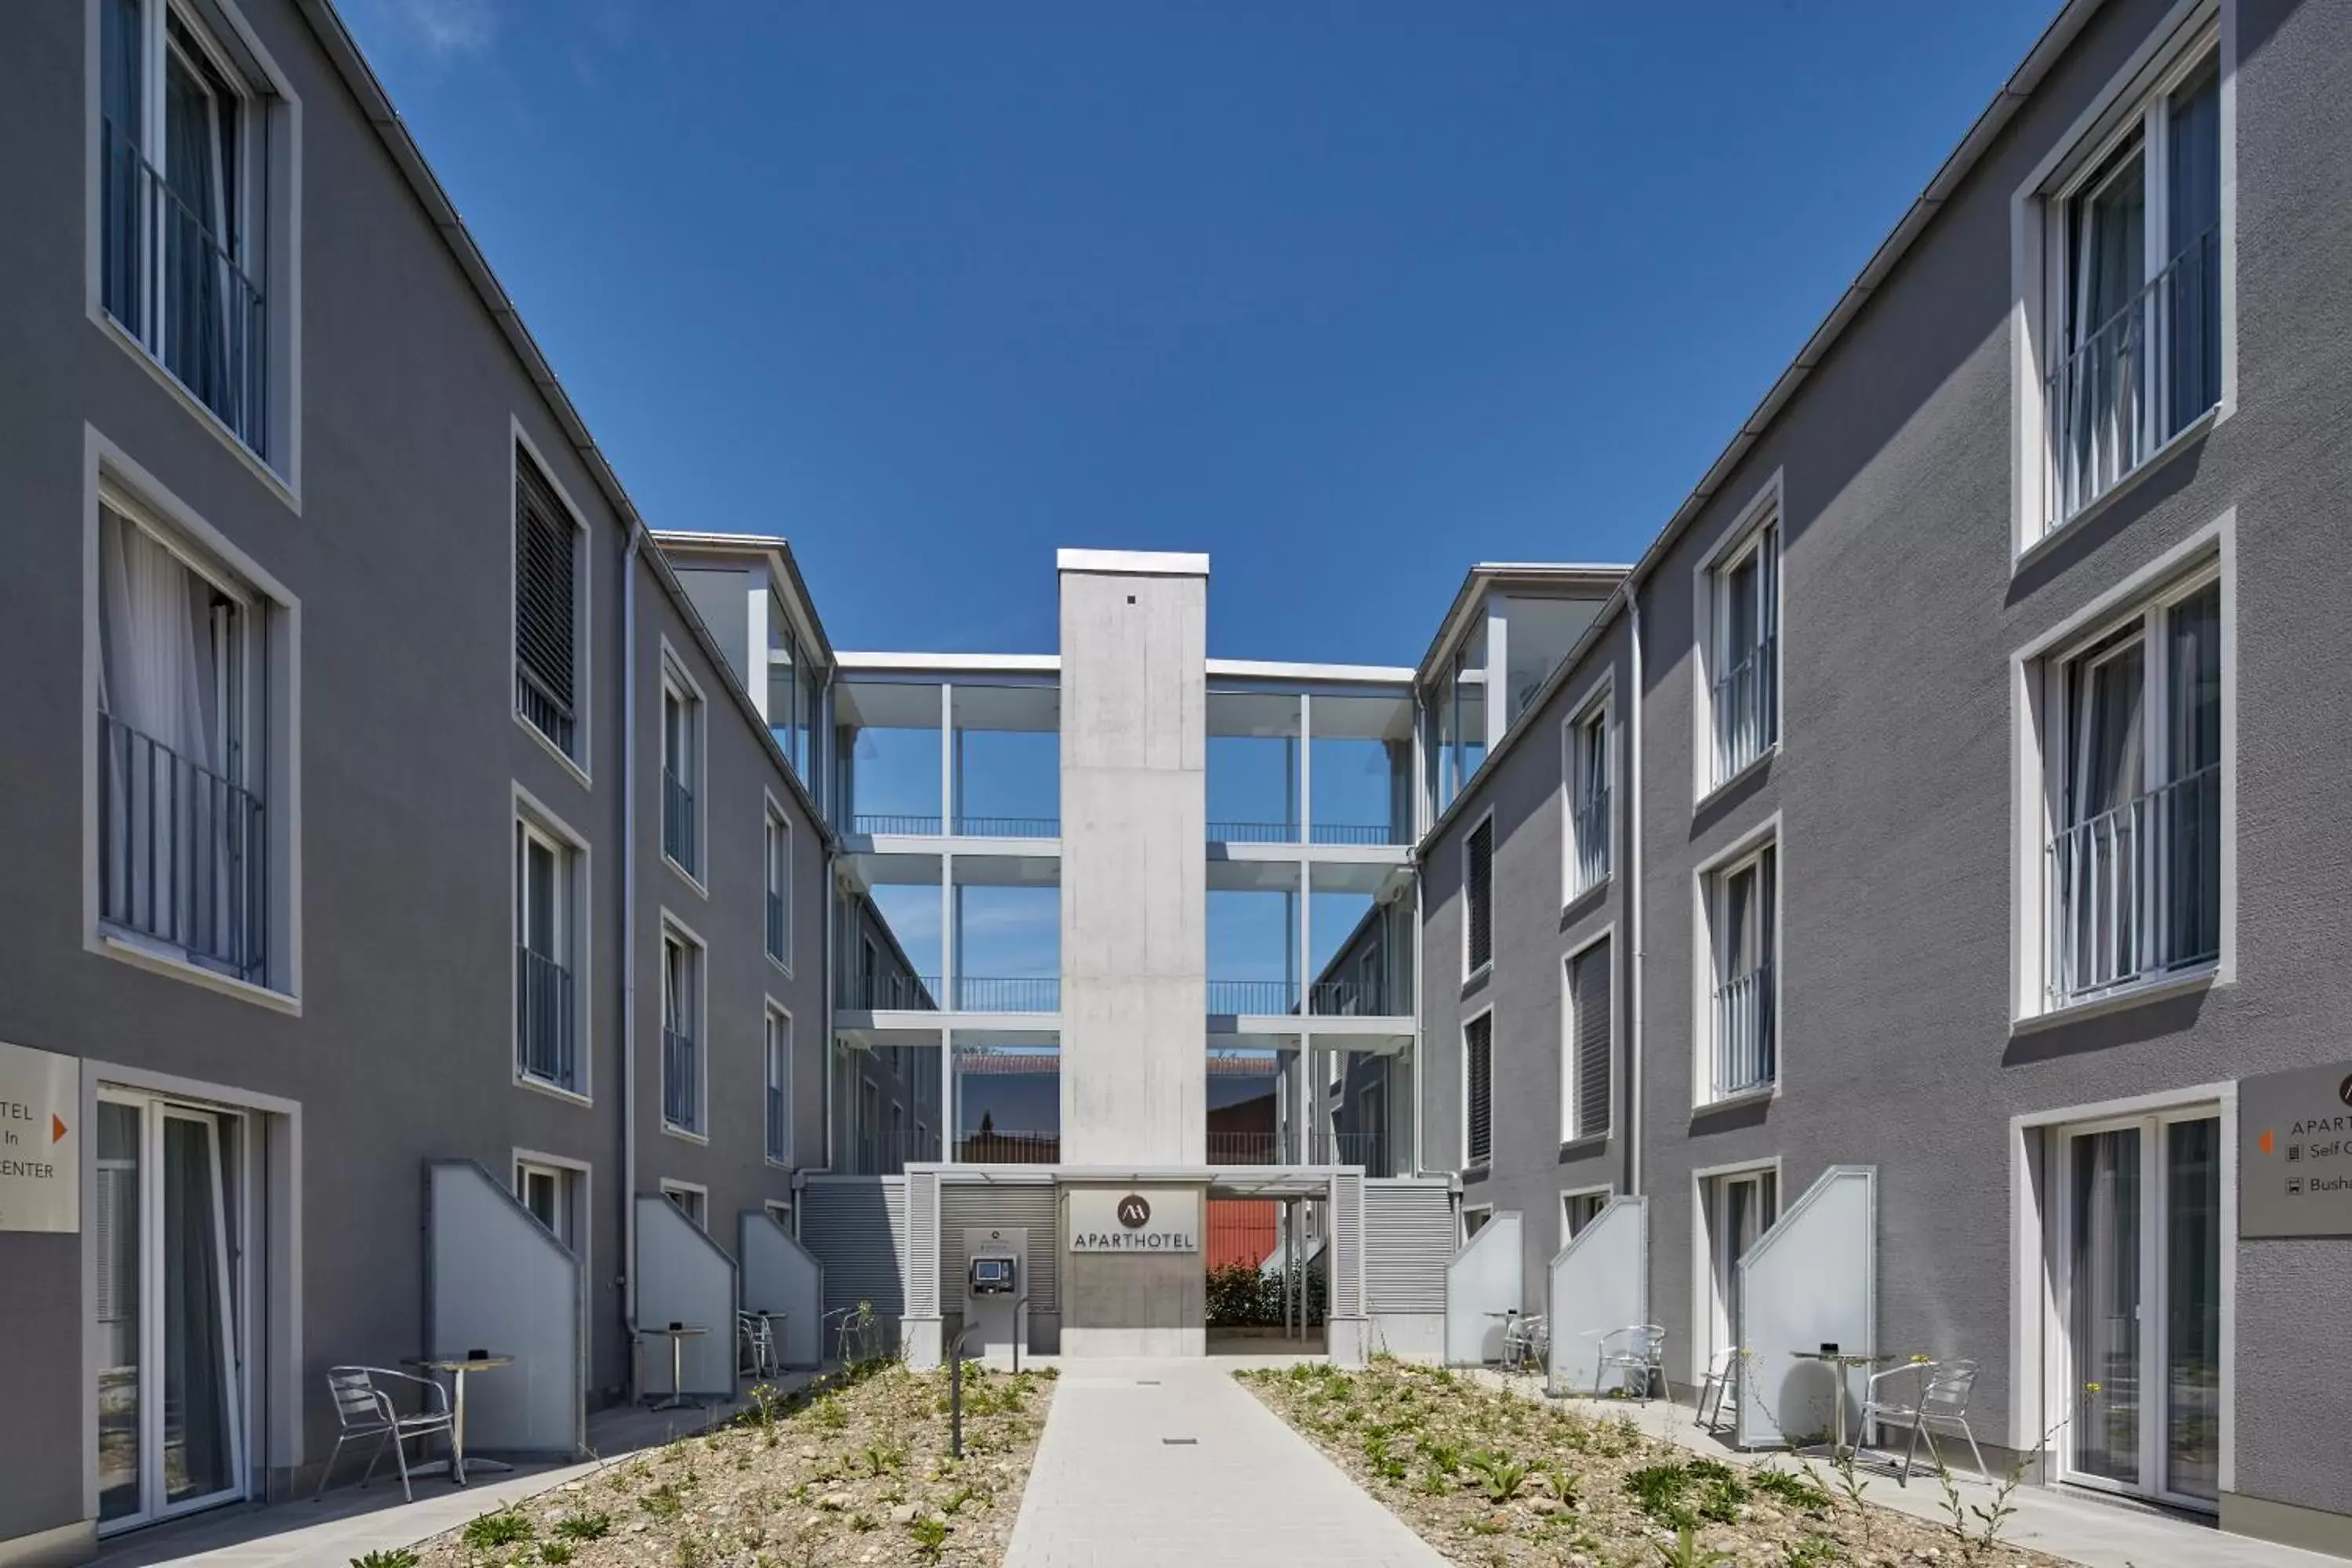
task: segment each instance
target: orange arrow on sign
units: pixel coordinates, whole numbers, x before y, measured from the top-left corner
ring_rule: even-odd
[[[2262,1152],[2269,1154],[2274,1152],[2274,1142],[2273,1131],[2266,1129],[2258,1137],[2258,1145]]]
[[[60,1118],[52,1113],[53,1131],[52,1137],[53,1143],[62,1140],[67,1134],[67,1127]]]

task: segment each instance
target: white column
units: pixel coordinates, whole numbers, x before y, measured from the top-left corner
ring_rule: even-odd
[[[1485,747],[1489,757],[1500,746],[1510,716],[1507,710],[1511,697],[1508,671],[1508,624],[1504,612],[1505,600],[1498,595],[1489,595],[1486,603],[1486,663],[1484,686],[1486,700]]]
[[[960,1122],[960,1108],[957,1104],[957,1082],[954,1064],[952,1030],[943,1026],[940,1033],[940,1097],[939,1114],[941,1142],[940,1157],[942,1162],[954,1163],[956,1159],[955,1142]]]
[[[956,747],[953,714],[953,686],[943,680],[940,689],[940,830],[943,835],[954,832],[956,768]]]

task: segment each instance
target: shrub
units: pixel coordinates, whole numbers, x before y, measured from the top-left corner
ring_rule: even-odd
[[[554,1528],[558,1536],[575,1541],[592,1541],[601,1539],[609,1533],[612,1522],[609,1514],[602,1511],[569,1515],[558,1521]]]
[[[1286,1275],[1280,1270],[1265,1272],[1244,1262],[1210,1269],[1206,1285],[1206,1315],[1208,1327],[1279,1327],[1284,1323]],[[1310,1268],[1305,1274],[1305,1309],[1309,1326],[1322,1321],[1327,1309],[1327,1280],[1320,1271]]]
[[[462,1531],[462,1538],[467,1547],[479,1551],[528,1542],[534,1535],[534,1527],[530,1518],[518,1510],[508,1510],[480,1515],[468,1521]]]
[[[404,1548],[390,1550],[373,1550],[349,1560],[352,1568],[416,1568],[420,1559],[415,1552]]]

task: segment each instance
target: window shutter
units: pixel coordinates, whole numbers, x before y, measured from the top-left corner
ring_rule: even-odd
[[[1491,1164],[1492,1134],[1491,1014],[1471,1022],[1465,1028],[1467,1114],[1467,1142],[1465,1165],[1475,1169]]]
[[[515,459],[516,653],[526,715],[568,752],[571,749],[575,709],[576,530],[548,482],[525,453],[518,448]]]
[[[1575,1134],[1580,1138],[1601,1135],[1609,1131],[1612,1101],[1612,945],[1606,939],[1572,959],[1570,981],[1576,1048]]]
[[[1465,873],[1468,932],[1468,965],[1473,972],[1492,960],[1492,878],[1493,823],[1490,817],[1473,832],[1467,843]]]

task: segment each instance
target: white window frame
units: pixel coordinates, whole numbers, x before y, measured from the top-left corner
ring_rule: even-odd
[[[1560,1226],[1559,1244],[1564,1247],[1597,1220],[1615,1194],[1612,1184],[1604,1184],[1563,1189],[1559,1194],[1560,1205],[1559,1218]],[[1571,1229],[1570,1223],[1571,1205],[1576,1202],[1599,1197],[1602,1202],[1582,1226]]]
[[[564,1218],[564,1228],[554,1232],[556,1238],[585,1263],[593,1233],[589,1212],[592,1192],[592,1167],[588,1163],[532,1149],[516,1148],[513,1152],[514,1195],[526,1208],[530,1206],[524,1185],[525,1174],[553,1177],[557,1180],[556,1195]]]
[[[1492,1172],[1495,1163],[1494,1080],[1495,1075],[1494,1006],[1490,1004],[1464,1017],[1459,1027],[1461,1062],[1458,1078],[1461,1110],[1460,1115],[1459,1173]],[[1488,1146],[1485,1161],[1474,1163],[1471,1156],[1470,1028],[1483,1020],[1486,1025],[1487,1045],[1487,1102]]]
[[[510,415],[509,465],[506,489],[509,578],[507,602],[509,623],[507,645],[514,674],[519,678],[520,663],[516,605],[521,564],[514,551],[514,510],[520,486],[520,463],[529,461],[572,523],[574,553],[573,748],[569,752],[524,714],[519,697],[512,704],[513,721],[585,788],[593,787],[593,716],[595,710],[592,690],[593,551],[584,513],[518,416]]]
[[[297,1017],[302,1013],[301,605],[284,585],[99,432],[84,426],[82,866],[84,949]],[[247,723],[258,725],[263,744],[246,743],[247,778],[262,798],[268,861],[265,884],[267,957],[262,983],[250,982],[194,960],[184,952],[111,925],[103,920],[100,865],[102,758],[98,714],[101,687],[103,605],[100,582],[101,517],[111,510],[173,552],[184,564],[243,603],[247,616],[246,671]]]
[[[2168,457],[2234,414],[2237,405],[2236,118],[2237,6],[2234,0],[2179,0],[2011,195],[2012,570],[2021,570],[2157,468]],[[2063,293],[2073,274],[2065,252],[2065,206],[2116,150],[2136,135],[2147,138],[2149,203],[2145,222],[2150,255],[2168,233],[2162,164],[2166,99],[2210,58],[2218,68],[2219,174],[2218,269],[2220,285],[2219,399],[2215,406],[2187,424],[2104,491],[2064,518],[2052,519],[2055,456],[2050,448],[2045,379],[2063,345]]]
[[[1728,1321],[1727,1277],[1721,1269],[1727,1239],[1718,1232],[1712,1206],[1721,1183],[1770,1177],[1772,1184],[1772,1217],[1758,1232],[1759,1243],[1790,1209],[1790,1201],[1780,1155],[1695,1169],[1691,1174],[1691,1278],[1698,1286],[1692,1291],[1690,1328],[1694,1367],[1704,1370],[1719,1333],[1734,1335],[1738,1325]],[[1739,1380],[1734,1379],[1733,1391],[1735,1402]]]
[[[1615,1133],[1614,1105],[1603,1106],[1603,1125],[1599,1131],[1580,1132],[1577,1109],[1581,1088],[1578,1049],[1579,1020],[1571,975],[1577,960],[1595,948],[1610,943],[1610,1050],[1612,1073],[1611,1096],[1615,1096],[1622,1011],[1614,941],[1617,925],[1612,921],[1566,952],[1560,961],[1560,1144],[1605,1142]]]
[[[709,948],[701,937],[667,909],[661,910],[657,928],[663,947],[675,941],[687,951],[692,1001],[691,1021],[696,1060],[696,1121],[691,1128],[672,1122],[667,1115],[666,1062],[662,1077],[662,1131],[665,1135],[704,1145],[709,1143],[709,1113],[712,1058],[708,1003],[709,983]],[[667,956],[658,946],[656,1000],[656,1010],[661,1008]]]
[[[764,1083],[768,1089],[781,1089],[783,1154],[780,1159],[770,1151],[763,1096],[762,1148],[768,1164],[791,1169],[797,1154],[794,1119],[796,1105],[793,1078],[793,1058],[796,1047],[796,1023],[792,1010],[772,995],[766,999],[763,1025]],[[780,1021],[782,1032],[781,1043],[776,1033]]]
[[[677,1208],[680,1213],[708,1236],[709,1190],[707,1185],[682,1180],[666,1178],[659,1182],[659,1194]]]
[[[592,1006],[595,994],[591,971],[593,947],[587,912],[593,910],[591,853],[588,840],[517,781],[511,785],[515,828],[556,850],[561,880],[560,920],[564,964],[571,972],[577,1034],[578,1087],[572,1089],[524,1073],[517,1051],[509,1051],[514,1083],[520,1087],[582,1106],[593,1105]],[[520,934],[523,894],[518,868],[510,888],[511,915],[509,930],[517,935],[509,944],[510,994],[518,994],[520,984]]]
[[[2238,652],[2236,514],[2233,507],[2011,656],[2013,709],[2011,1027],[2022,1030],[2084,1017],[2237,979],[2237,696]],[[2057,831],[2067,754],[2063,729],[2071,721],[2060,688],[2065,660],[2122,626],[2218,582],[2219,585],[2221,659],[2219,954],[2213,963],[2144,976],[2060,1006],[2049,998],[2049,898],[2045,847]],[[2143,778],[2153,776],[2166,744],[2155,732],[2163,714],[2144,705]],[[2148,646],[2145,679],[2163,680],[2159,650]]]
[[[763,829],[763,879],[766,892],[781,898],[782,952],[768,949],[768,957],[789,979],[794,973],[793,953],[797,922],[794,918],[793,881],[796,869],[797,847],[791,816],[771,791],[765,796],[765,820]],[[767,949],[763,898],[762,919],[762,947]],[[781,846],[781,865],[776,852]]]
[[[240,152],[242,211],[236,223],[248,272],[260,271],[265,300],[265,395],[271,455],[256,448],[165,365],[163,356],[110,313],[105,300],[103,47],[100,7],[89,4],[86,26],[85,237],[86,313],[100,331],[123,349],[287,507],[299,515],[302,510],[301,279],[302,104],[299,97],[233,0],[215,0],[201,11],[183,0],[142,0],[143,114],[160,123],[167,15],[177,17],[216,70],[241,90],[245,107]],[[268,227],[256,233],[256,195]]]
[[[1768,765],[1785,745],[1787,727],[1786,585],[1787,550],[1783,470],[1776,469],[1739,510],[1718,541],[1692,568],[1696,657],[1694,660],[1694,804],[1701,806]],[[1768,626],[1773,641],[1772,681],[1774,721],[1770,741],[1746,764],[1718,775],[1718,746],[1714,689],[1734,651],[1727,648],[1728,603],[1724,589],[1727,575],[1759,551],[1769,531],[1773,548]]]
[[[696,865],[687,867],[671,855],[665,833],[661,857],[698,895],[709,896],[703,869],[709,863],[709,839],[712,818],[708,784],[708,702],[702,688],[690,672],[683,657],[663,637],[660,690],[664,704],[676,700],[681,710],[683,761],[688,768],[682,781],[693,802],[693,842],[689,849]],[[658,714],[657,733],[660,770],[670,772],[667,711]]]
[[[1458,1210],[1458,1221],[1461,1236],[1461,1244],[1465,1246],[1495,1218],[1496,1205],[1490,1202],[1477,1205],[1465,1205]],[[1472,1215],[1481,1216],[1476,1225],[1472,1224]]]
[[[1461,942],[1463,982],[1465,986],[1492,971],[1497,934],[1496,921],[1496,878],[1500,858],[1494,827],[1495,813],[1491,806],[1470,824],[1461,839],[1462,937]],[[1473,887],[1471,879],[1472,842],[1482,829],[1488,834],[1488,866],[1486,897],[1487,956],[1484,962],[1473,963],[1471,942]]]
[[[1614,719],[1614,669],[1605,673],[1580,695],[1560,727],[1561,787],[1562,908],[1568,908],[1613,879],[1619,859],[1617,822],[1620,813],[1616,784],[1619,732]],[[1609,792],[1601,852],[1604,862],[1601,874],[1587,884],[1579,881],[1580,839],[1578,823],[1580,805],[1589,792],[1583,740],[1597,722],[1601,746],[1601,786]]]
[[[1787,863],[1780,813],[1777,812],[1694,868],[1692,1082],[1692,1108],[1695,1112],[1778,1097],[1786,1078],[1788,1046],[1783,1022],[1786,991],[1784,937],[1787,897]],[[1714,994],[1722,982],[1722,896],[1728,876],[1759,862],[1767,849],[1774,856],[1773,906],[1770,911],[1774,1072],[1769,1084],[1718,1098],[1714,1091],[1718,1030]]]

